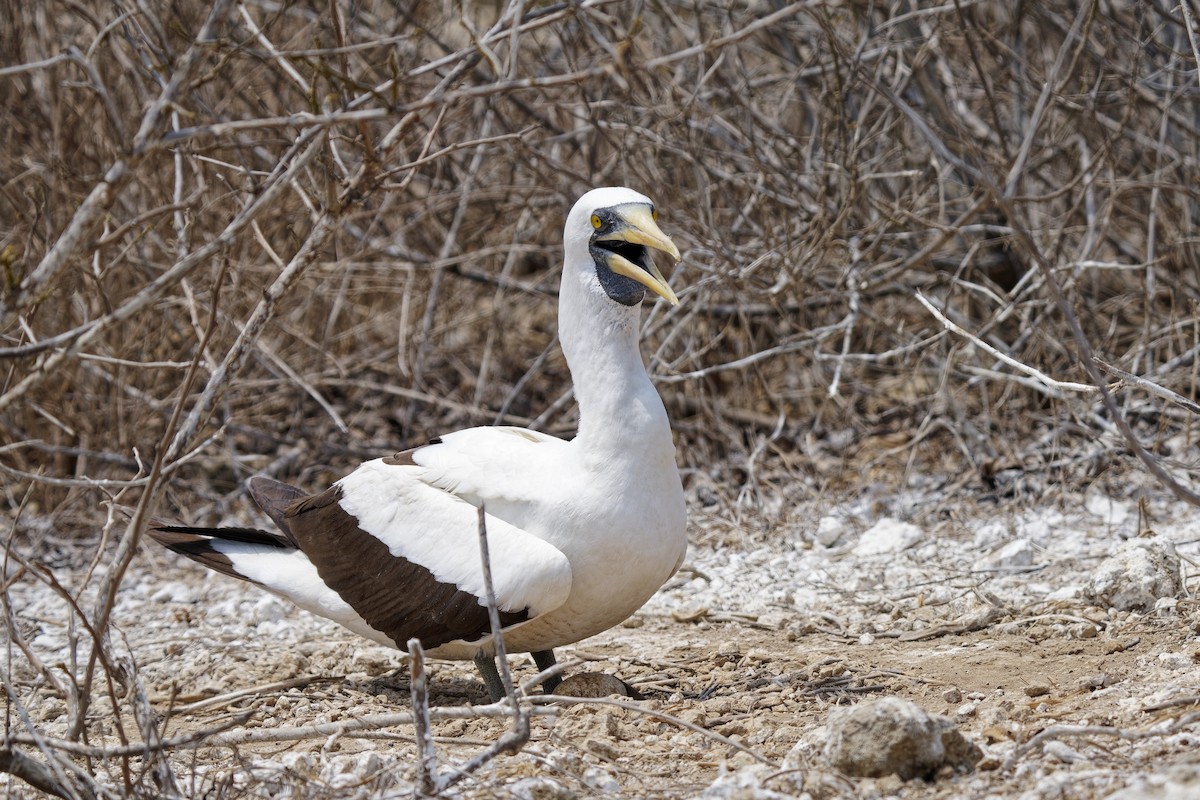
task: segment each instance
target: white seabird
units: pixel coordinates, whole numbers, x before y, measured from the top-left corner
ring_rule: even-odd
[[[679,567],[686,552],[685,505],[667,413],[643,365],[639,349],[640,306],[648,291],[676,305],[678,299],[651,258],[655,249],[679,261],[679,250],[659,228],[651,199],[624,187],[588,191],[572,208],[564,227],[564,262],[559,302],[559,336],[573,379],[580,420],[576,437],[570,441],[516,427],[479,427],[456,431],[417,448],[365,463],[316,496],[260,475],[249,480],[250,495],[281,531],[163,525],[148,531],[158,542],[217,571],[249,581],[375,641],[403,649],[415,636],[433,657],[476,660],[494,700],[502,691],[493,658],[478,540],[477,507],[485,508],[493,585],[508,652],[530,652],[541,669],[554,663],[552,650],[617,626],[647,601]]]

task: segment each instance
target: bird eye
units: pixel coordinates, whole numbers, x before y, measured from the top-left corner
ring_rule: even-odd
[[[602,225],[602,221],[599,215],[593,214],[591,217],[591,223],[595,229],[599,229]]]
[[[654,222],[657,222],[658,216],[657,209],[652,207],[651,210],[651,217]]]

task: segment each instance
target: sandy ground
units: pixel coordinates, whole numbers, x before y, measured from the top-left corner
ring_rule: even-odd
[[[553,707],[533,719],[530,740],[517,755],[500,755],[445,792],[446,796],[536,798],[584,797],[1117,798],[1200,797],[1200,612],[1192,563],[1200,554],[1200,519],[1194,511],[1158,495],[1092,492],[1032,507],[975,500],[948,507],[933,490],[859,500],[830,510],[777,500],[743,514],[696,489],[692,502],[693,549],[683,571],[623,627],[559,651],[560,661],[579,660],[569,671],[617,674],[645,697]],[[408,710],[408,665],[398,652],[369,643],[244,585],[146,549],[124,584],[115,620],[157,712],[169,718],[167,737],[223,728],[245,739],[276,732],[284,741],[178,748],[170,758],[179,787],[186,796],[411,797],[417,759],[410,724],[339,734],[285,730]],[[951,718],[984,755],[972,772],[944,769],[929,780],[849,777],[834,770],[823,755],[830,709],[892,695]],[[510,722],[471,713],[486,698],[469,664],[430,662],[431,705],[460,711],[462,717],[433,723],[439,768],[447,775],[504,734]],[[1152,545],[1182,558],[1170,564],[1180,585],[1140,607],[1121,610],[1131,599],[1102,579],[1116,551]],[[23,579],[9,590],[25,636],[49,664],[70,649],[59,598],[43,586]],[[10,656],[10,673],[34,724],[45,737],[63,735],[64,704],[36,683],[24,662]],[[115,740],[101,701],[94,710],[93,744]],[[518,680],[535,674],[525,657],[511,658]],[[117,785],[115,761],[91,765]],[[13,797],[29,790],[0,780]]]

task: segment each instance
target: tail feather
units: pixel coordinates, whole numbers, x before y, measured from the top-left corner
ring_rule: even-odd
[[[235,569],[230,555],[216,545],[221,541],[266,546],[286,551],[295,549],[293,543],[281,535],[250,528],[204,528],[176,525],[162,525],[146,530],[149,536],[172,551],[186,556],[211,569],[242,580],[250,580]]]
[[[154,520],[147,534],[162,545],[203,565],[224,574],[261,585],[259,580],[248,577],[233,566],[235,561],[245,561],[247,556],[255,557],[281,550],[284,554],[298,551],[298,545],[291,533],[286,512],[289,507],[307,496],[303,491],[284,483],[262,476],[255,476],[249,481],[248,488],[255,502],[280,528],[281,534],[252,528],[240,527],[207,528],[184,525],[158,519]]]

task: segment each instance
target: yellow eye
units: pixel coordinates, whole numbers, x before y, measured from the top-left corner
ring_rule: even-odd
[[[599,229],[602,225],[602,220],[598,215],[594,214],[591,217],[591,223],[595,229]]]
[[[658,214],[657,209],[653,208],[651,210],[651,217],[654,222],[657,222],[658,216]]]

